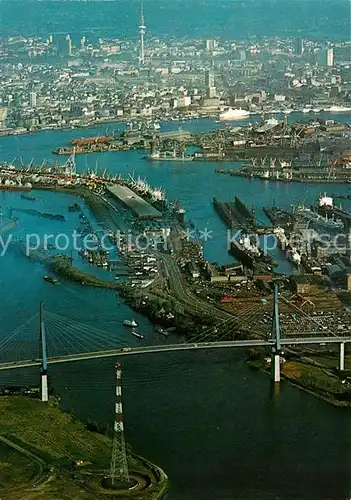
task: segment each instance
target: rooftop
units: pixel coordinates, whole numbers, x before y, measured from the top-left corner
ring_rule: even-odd
[[[140,219],[148,219],[161,218],[162,216],[161,212],[159,211],[129,188],[120,184],[116,184],[108,187],[108,191],[128,208]]]

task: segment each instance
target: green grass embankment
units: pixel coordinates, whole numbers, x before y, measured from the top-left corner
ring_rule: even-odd
[[[336,360],[334,367],[326,366],[311,359],[302,357],[289,359],[281,365],[281,378],[287,380],[301,388],[331,403],[336,406],[351,406],[351,387],[350,383],[343,383],[344,380],[351,375],[351,371],[338,372],[336,368]],[[260,356],[247,360],[247,364],[252,367],[266,372],[268,374],[272,374],[270,369]],[[351,362],[350,356],[346,361],[346,366],[350,366]]]
[[[99,500],[107,497],[104,492],[90,488],[89,483],[93,477],[98,484],[109,470],[112,448],[112,441],[108,436],[87,430],[87,426],[67,412],[60,410],[57,400],[53,399],[48,403],[43,403],[39,400],[21,396],[0,397],[0,434],[8,440],[9,446],[0,442],[0,498],[5,500],[33,500],[45,498],[45,500]],[[130,470],[149,478],[152,485],[148,490],[129,492],[122,494],[108,494],[107,498],[116,499],[133,497],[137,500],[160,500],[167,487],[168,480],[163,471],[146,460],[129,452],[128,461]],[[73,460],[84,460],[87,464],[82,467],[73,467]]]

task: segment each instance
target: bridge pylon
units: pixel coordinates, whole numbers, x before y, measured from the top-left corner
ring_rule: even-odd
[[[47,354],[46,335],[44,319],[44,304],[42,300],[40,303],[40,340],[41,362],[41,401],[47,402],[49,398],[48,391],[48,367]]]
[[[130,482],[129,474],[125,441],[124,432],[122,399],[122,387],[121,383],[122,377],[122,366],[121,362],[116,362],[116,394],[115,413],[114,434],[112,456],[111,460],[110,475],[111,482],[113,487],[117,482],[126,483]]]
[[[345,369],[345,343],[343,342],[341,342],[339,346],[339,371],[344,371]]]
[[[273,311],[272,334],[272,339],[274,340],[274,344],[272,348],[272,361],[271,363],[273,379],[274,383],[280,383],[280,364],[281,344],[280,331],[279,308],[279,288],[277,283],[274,283],[274,300]]]

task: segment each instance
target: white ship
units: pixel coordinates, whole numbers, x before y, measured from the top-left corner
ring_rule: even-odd
[[[236,120],[245,119],[249,117],[250,113],[249,111],[242,109],[237,109],[229,108],[228,110],[220,114],[219,119],[221,121],[232,121]]]
[[[333,106],[332,106],[326,109],[325,111],[337,113],[340,112],[349,112],[351,111],[351,107],[339,106],[335,106],[337,105]]]
[[[287,251],[287,257],[292,263],[298,267],[301,263],[301,256],[298,251],[294,248],[292,248]]]
[[[123,321],[123,325],[126,326],[130,327],[135,328],[139,325],[137,323],[134,319],[132,320],[125,320]]]

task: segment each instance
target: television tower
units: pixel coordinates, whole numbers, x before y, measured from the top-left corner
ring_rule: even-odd
[[[115,412],[114,435],[111,463],[110,474],[110,478],[113,486],[116,480],[120,481],[124,483],[129,483],[129,475],[124,432],[123,419],[122,396],[122,388],[121,384],[122,372],[122,366],[121,362],[116,362],[116,397]]]
[[[143,8],[143,2],[141,2],[140,24],[139,28],[140,38],[140,64],[144,66],[145,61],[144,44],[144,38],[146,31]]]

